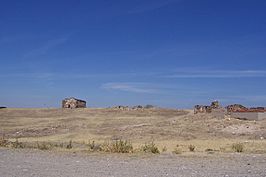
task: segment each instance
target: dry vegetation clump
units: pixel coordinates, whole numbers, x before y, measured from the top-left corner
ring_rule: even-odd
[[[173,151],[174,154],[181,154],[182,153],[182,149],[180,148],[178,144],[177,144]]]
[[[38,142],[35,144],[37,144],[36,148],[40,150],[49,150],[53,148],[51,147],[53,147],[51,143],[44,142],[40,143]]]
[[[68,149],[72,149],[73,148],[72,141],[73,140],[70,140],[66,147]]]
[[[14,148],[25,148],[26,146],[26,144],[22,142],[19,142],[18,138],[16,138],[15,142],[11,142],[11,147]]]
[[[0,147],[7,147],[8,146],[10,142],[3,136],[0,138]]]
[[[234,150],[234,152],[239,152],[239,153],[244,151],[244,144],[240,143],[234,143],[232,146],[232,150]]]
[[[149,143],[145,143],[145,145],[141,146],[141,149],[139,149],[143,152],[148,153],[159,154],[160,152],[158,148],[153,141]]]
[[[90,152],[102,151],[102,149],[101,144],[96,144],[95,141],[90,142],[90,140],[88,144],[86,144],[88,147]]]
[[[188,147],[189,151],[194,152],[196,147],[195,146],[190,144]]]
[[[162,152],[166,152],[167,151],[167,147],[165,145],[162,149]]]
[[[106,142],[101,145],[101,149],[100,150],[105,152],[116,153],[132,153],[133,151],[133,147],[131,142],[126,140],[116,140],[116,141],[109,143],[110,142]]]

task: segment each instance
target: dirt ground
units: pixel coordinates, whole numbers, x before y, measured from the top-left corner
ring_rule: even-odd
[[[152,155],[140,156],[120,154],[108,154],[104,155],[98,154],[87,154],[87,155],[75,153],[58,153],[34,150],[2,149],[0,147],[0,175],[4,177],[48,177],[82,177],[86,176],[99,177],[130,177],[134,176],[139,177],[214,177],[266,177],[266,172],[265,168],[266,160],[266,154],[238,154],[234,153],[209,155],[202,154],[194,155],[177,155],[168,153],[164,153],[159,155]]]
[[[121,139],[131,141],[136,147],[143,143],[153,141],[161,148],[166,147],[168,151],[172,151],[177,145],[187,152],[187,145],[192,144],[196,146],[196,151],[201,152],[207,149],[230,151],[232,143],[240,142],[245,144],[245,151],[253,153],[266,153],[266,120],[260,121],[252,121],[233,119],[224,119],[218,118],[210,114],[200,114],[194,115],[193,110],[155,109],[131,110],[120,110],[108,108],[104,109],[93,109],[89,108],[81,109],[14,109],[9,108],[0,110],[0,136],[4,136],[9,139],[19,138],[21,141],[32,142],[39,141],[66,142],[70,140],[81,143],[83,142],[96,141],[100,142]]]

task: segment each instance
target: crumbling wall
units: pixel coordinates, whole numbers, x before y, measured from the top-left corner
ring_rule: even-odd
[[[62,108],[72,108],[70,109],[77,108],[86,108],[86,101],[81,100],[74,98],[67,98],[63,100],[62,103]]]
[[[243,112],[248,111],[248,108],[240,104],[232,104],[234,105],[228,105],[226,108],[228,113],[229,112]]]

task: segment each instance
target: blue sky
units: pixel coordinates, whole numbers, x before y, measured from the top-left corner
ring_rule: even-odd
[[[152,104],[163,107],[182,108],[189,108],[196,104],[208,104],[213,100],[220,100],[223,105],[234,103],[241,103],[248,106],[266,106],[266,0],[260,0],[160,0],[130,0],[126,1],[118,0],[107,1],[99,0],[95,1],[85,0],[47,0],[43,1],[29,0],[13,0],[9,1],[1,1],[0,12],[0,106],[17,107],[59,107],[63,98],[73,96],[87,101],[89,107],[106,107],[116,105]]]

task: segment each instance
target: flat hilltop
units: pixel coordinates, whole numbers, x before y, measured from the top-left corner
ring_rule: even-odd
[[[195,146],[195,152],[202,152],[208,149],[216,151],[231,152],[232,150],[231,146],[235,143],[244,143],[246,153],[266,153],[266,120],[260,121],[251,121],[228,118],[222,119],[210,114],[194,114],[193,110],[186,110],[164,109],[158,108],[135,110],[124,110],[109,108],[101,108],[95,109],[91,108],[73,109],[34,109],[14,108],[0,109],[0,135],[12,141],[18,138],[21,142],[56,142],[65,143],[71,141],[77,144],[82,144],[94,141],[97,142],[103,142],[117,140],[126,140],[131,142],[135,148],[141,145],[152,141],[161,149],[165,148],[166,151],[172,151],[178,146],[183,152],[190,151],[187,147],[189,144]]]

